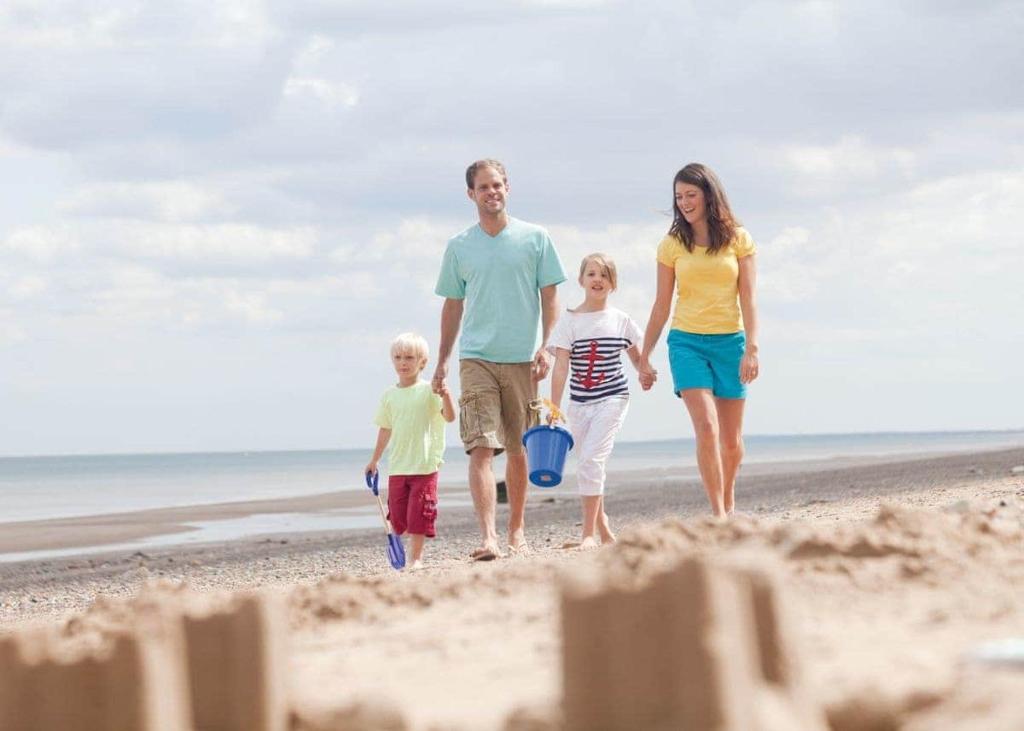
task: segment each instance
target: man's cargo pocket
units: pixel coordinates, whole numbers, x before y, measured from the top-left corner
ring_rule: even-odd
[[[460,437],[464,444],[468,444],[481,436],[481,418],[480,409],[482,405],[480,394],[462,394],[459,399],[460,416],[459,423]]]

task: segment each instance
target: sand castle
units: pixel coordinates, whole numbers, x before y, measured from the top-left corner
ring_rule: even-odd
[[[667,571],[659,572],[640,588],[609,585],[606,579],[594,585],[568,584],[562,594],[564,724],[567,731],[624,731],[628,729],[726,731],[825,731],[824,715],[807,698],[793,650],[783,606],[771,574],[762,570],[717,565],[701,558],[688,558]]]
[[[0,728],[22,731],[52,731],[72,728],[78,731],[285,731],[288,715],[283,679],[285,659],[282,637],[284,626],[274,602],[261,595],[239,594],[220,606],[190,604],[185,598],[139,605],[129,625],[100,638],[68,638],[51,629],[27,631],[0,639]]]

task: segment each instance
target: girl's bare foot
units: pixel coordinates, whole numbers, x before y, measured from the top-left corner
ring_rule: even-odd
[[[616,542],[616,536],[610,528],[607,514],[602,512],[598,524],[602,544],[611,544]]]
[[[594,536],[585,536],[580,543],[579,550],[589,550],[598,548],[599,544]]]

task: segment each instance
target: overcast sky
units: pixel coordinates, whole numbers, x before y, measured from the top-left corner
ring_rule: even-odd
[[[1024,296],[1024,4],[1017,2],[618,2],[541,0],[480,4],[445,2],[101,2],[4,0],[0,16],[0,454],[372,447],[372,418],[380,392],[393,382],[387,343],[401,330],[421,331],[436,349],[441,300],[431,293],[446,239],[476,221],[462,178],[467,162],[486,155],[504,160],[510,172],[512,215],[548,226],[568,271],[589,251],[602,250],[619,260],[621,288],[612,301],[644,325],[653,299],[656,245],[668,226],[672,175],[688,161],[702,161],[717,171],[758,248],[762,375],[747,401],[749,434],[1017,428],[1024,425],[1024,336],[1019,322]],[[663,343],[655,355],[665,377],[653,393],[636,392],[622,440],[688,436],[689,420],[670,390]],[[564,304],[577,304],[581,291],[572,280],[559,290]]]

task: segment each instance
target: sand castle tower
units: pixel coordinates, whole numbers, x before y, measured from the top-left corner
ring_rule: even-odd
[[[288,721],[288,708],[285,677],[286,654],[284,644],[285,622],[282,608],[267,596],[255,594],[238,594],[225,605],[213,608],[185,610],[183,626],[187,647],[187,664],[194,731],[285,731]]]
[[[224,599],[186,595],[177,597],[154,595],[137,602],[129,626],[84,637],[61,637],[55,629],[42,629],[0,638],[0,731],[286,731],[289,713],[285,687],[285,625],[282,608],[268,596],[241,593]]]
[[[692,557],[657,575],[640,588],[609,585],[566,585],[562,598],[564,717],[567,731],[662,731],[825,731],[824,715],[808,701],[801,679],[777,585],[768,572],[720,565]]]
[[[53,731],[58,728],[79,731],[190,731],[188,694],[184,671],[182,638],[175,624],[160,616],[145,613],[139,617],[133,629],[95,643],[73,643],[49,630],[36,630],[0,638],[0,728],[21,731]]]

